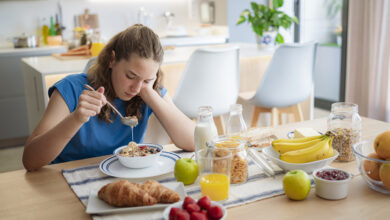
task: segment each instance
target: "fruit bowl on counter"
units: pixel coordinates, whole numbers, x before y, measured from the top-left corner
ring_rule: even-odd
[[[299,170],[303,170],[308,173],[312,173],[315,170],[325,167],[337,158],[339,154],[335,149],[333,152],[333,156],[332,156],[328,158],[311,162],[305,163],[292,163],[286,162],[280,159],[280,154],[276,151],[274,150],[272,146],[270,146],[263,149],[263,153],[273,162],[281,168],[287,171],[299,169]]]
[[[390,159],[385,160],[381,158],[380,152],[376,152],[374,146],[374,140],[369,141],[363,141],[358,143],[353,146],[353,151],[355,155],[357,162],[358,168],[361,175],[370,188],[376,191],[386,194],[390,194]]]

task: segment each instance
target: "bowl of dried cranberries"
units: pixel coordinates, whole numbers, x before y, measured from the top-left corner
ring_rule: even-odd
[[[201,220],[205,219],[216,220],[225,219],[227,212],[225,208],[221,205],[216,202],[210,200],[209,196],[204,196],[197,201],[188,195],[183,201],[180,201],[169,206],[165,209],[163,215],[165,220]]]
[[[313,172],[313,175],[315,183],[315,187],[316,195],[322,198],[332,200],[336,200],[345,198],[348,195],[349,185],[351,178],[351,174],[343,170],[334,168],[322,168]]]

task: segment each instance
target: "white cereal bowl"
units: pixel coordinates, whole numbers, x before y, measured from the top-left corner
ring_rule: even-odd
[[[316,161],[305,163],[299,163],[301,164],[295,163],[290,163],[280,160],[280,154],[276,151],[274,150],[272,146],[271,146],[264,148],[262,151],[271,161],[278,165],[282,169],[287,171],[301,169],[299,170],[303,170],[308,173],[312,173],[314,170],[322,168],[326,166],[336,159],[338,157],[339,153],[335,150],[334,149],[334,154],[332,157]]]
[[[179,202],[174,203],[169,206],[166,208],[165,209],[163,213],[164,220],[169,220],[169,215],[171,208],[173,208],[174,207],[183,209],[182,208],[183,201],[179,201]],[[213,201],[211,201],[211,206],[218,206],[222,209],[223,213],[223,217],[219,220],[223,220],[225,219],[227,215],[227,211],[226,208],[222,206],[222,205],[217,202]]]
[[[145,156],[139,156],[135,157],[123,156],[119,155],[119,153],[123,148],[127,147],[127,145],[119,147],[115,149],[113,154],[117,157],[120,163],[124,166],[130,168],[146,168],[156,164],[157,161],[160,156],[161,152],[163,151],[163,147],[162,145],[154,144],[137,144],[137,147],[140,147],[145,146],[154,148],[158,150],[160,152],[153,154],[152,154]]]
[[[322,198],[330,200],[337,200],[345,198],[348,194],[349,186],[351,179],[351,175],[350,173],[343,170],[338,169],[334,168],[322,168],[324,169],[314,170],[313,175],[315,183],[315,189],[316,195]],[[335,170],[343,172],[347,174],[347,178],[343,180],[328,180],[321,178],[317,176],[317,173],[324,170]]]

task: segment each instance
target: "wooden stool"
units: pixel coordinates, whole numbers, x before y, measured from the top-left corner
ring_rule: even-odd
[[[250,127],[256,127],[257,125],[258,120],[261,113],[271,113],[271,126],[275,126],[279,124],[283,124],[282,115],[284,113],[288,114],[292,114],[294,118],[294,121],[303,121],[303,115],[300,102],[298,104],[283,108],[275,108],[277,107],[271,108],[266,108],[258,106],[255,106],[254,109],[252,116],[252,119]]]

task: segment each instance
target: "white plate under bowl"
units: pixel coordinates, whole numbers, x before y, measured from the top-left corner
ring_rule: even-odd
[[[298,169],[303,170],[308,173],[312,173],[314,170],[322,168],[326,166],[336,159],[338,157],[339,153],[335,150],[334,149],[334,154],[332,157],[321,160],[315,161],[312,162],[299,164],[295,163],[290,163],[280,160],[280,154],[276,151],[274,150],[272,146],[271,146],[264,148],[262,152],[273,162],[278,165],[278,166],[284,170],[291,171],[289,170],[294,170]]]
[[[163,213],[164,220],[169,220],[169,215],[171,208],[175,207],[180,208],[182,208],[183,201],[179,201],[179,202],[174,203],[169,206],[166,208],[165,209]],[[225,207],[224,208],[221,204],[217,203],[219,202],[211,201],[211,206],[215,206],[217,205],[222,208],[223,214],[223,218],[222,216],[221,220],[225,219],[227,215],[227,211]]]
[[[100,163],[99,167],[101,171],[107,175],[120,178],[148,178],[157,176],[173,172],[176,160],[180,159],[181,157],[175,153],[163,151],[157,161],[156,164],[150,167],[134,169],[123,166],[115,155],[107,158]]]
[[[134,211],[133,212],[141,210],[148,210],[153,209],[164,208],[172,204],[161,204],[161,203],[150,206],[130,207],[118,207],[112,206],[102,200],[98,198],[98,190],[91,190],[89,197],[87,206],[86,211],[87,214],[102,214],[111,213],[130,212]],[[162,185],[176,192],[180,195],[180,200],[182,201],[186,196],[183,183],[181,182],[175,182],[171,183],[162,183]]]

